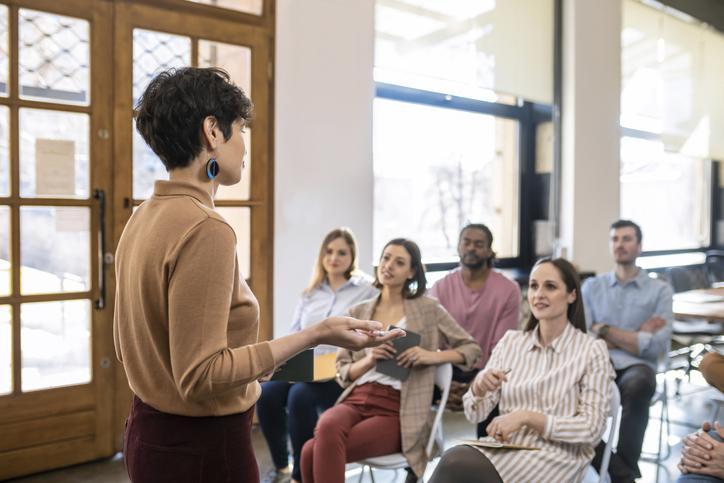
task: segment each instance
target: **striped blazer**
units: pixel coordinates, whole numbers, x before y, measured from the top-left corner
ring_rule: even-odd
[[[433,419],[431,405],[433,394],[435,366],[421,366],[413,369],[406,381],[402,383],[400,398],[400,418],[402,451],[411,467],[418,476],[423,474],[429,458],[425,450]],[[428,350],[437,350],[443,348],[450,348],[459,352],[464,358],[463,364],[458,365],[464,370],[471,370],[481,354],[481,350],[475,341],[450,315],[436,300],[423,295],[417,298],[404,300],[406,328],[421,335],[421,347]],[[343,401],[356,386],[356,381],[349,381],[348,374],[351,364],[365,357],[365,350],[355,352],[339,348],[336,359],[337,380],[345,389],[337,402]],[[371,319],[379,297],[350,308],[349,312],[352,317],[363,319]]]
[[[612,386],[615,376],[604,341],[595,339],[575,328],[569,323],[559,337],[545,348],[539,342],[539,327],[532,331],[508,331],[495,348],[485,368],[512,369],[501,389],[480,397],[473,396],[471,389],[462,397],[466,416],[472,422],[483,421],[498,403],[501,416],[519,410],[530,410],[546,415],[546,425],[543,435],[525,427],[512,435],[512,443],[542,448],[539,452],[493,449],[480,449],[494,465],[504,482],[576,482],[581,480],[604,430]]]

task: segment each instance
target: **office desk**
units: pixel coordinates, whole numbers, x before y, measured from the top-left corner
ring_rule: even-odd
[[[694,290],[679,293],[674,295],[673,306],[673,314],[676,319],[705,319],[711,321],[724,322],[724,300],[720,301],[694,301],[692,298],[702,294],[707,295],[712,295],[724,297],[724,287],[718,288]]]

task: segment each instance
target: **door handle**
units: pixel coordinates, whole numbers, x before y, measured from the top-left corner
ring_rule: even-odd
[[[105,251],[106,238],[105,225],[105,210],[106,206],[105,193],[102,189],[94,189],[94,197],[98,202],[98,214],[99,218],[98,233],[98,250],[99,278],[98,282],[99,290],[98,297],[94,303],[95,310],[104,310],[106,303],[106,274]]]

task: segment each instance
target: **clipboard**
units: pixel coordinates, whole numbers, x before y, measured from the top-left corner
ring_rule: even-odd
[[[460,444],[471,446],[477,448],[500,449],[523,450],[534,451],[539,450],[542,448],[500,442],[491,437],[487,437],[479,440],[461,440]]]
[[[390,359],[377,361],[376,367],[376,371],[402,381],[406,381],[409,376],[411,369],[402,366],[397,363],[396,359]],[[397,338],[391,341],[398,355],[409,348],[420,345],[421,339],[421,335],[404,328],[406,335],[403,337]],[[390,325],[389,330],[393,329],[398,327]]]

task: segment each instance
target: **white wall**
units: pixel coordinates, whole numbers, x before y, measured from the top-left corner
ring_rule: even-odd
[[[621,4],[617,1],[583,0],[565,0],[564,4],[563,73],[563,162],[561,232],[562,253],[577,264],[580,269],[601,272],[610,269],[612,262],[608,250],[608,226],[619,217],[620,205],[619,167],[620,163],[620,131],[619,127],[621,67],[620,60]]]
[[[275,337],[287,333],[294,307],[307,281],[322,238],[332,228],[342,225],[352,228],[358,237],[361,267],[368,271],[371,266],[373,188],[372,146],[372,100],[374,96],[373,68],[374,26],[374,0],[277,0],[275,114],[274,330]]]

